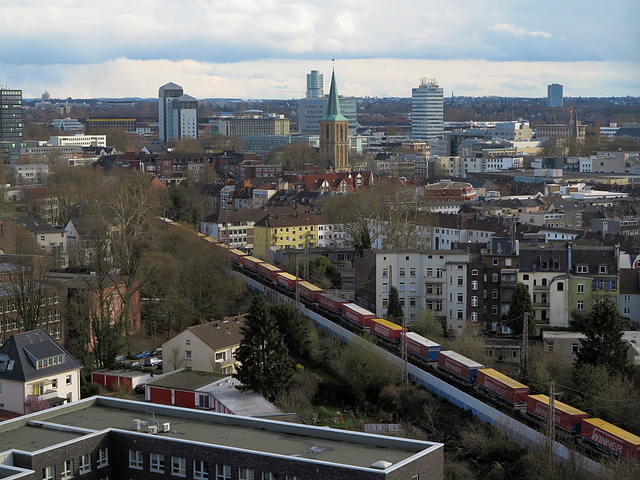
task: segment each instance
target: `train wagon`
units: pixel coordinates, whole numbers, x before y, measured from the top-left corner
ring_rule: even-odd
[[[342,298],[336,295],[324,293],[318,295],[318,305],[323,308],[331,312],[341,315],[343,312],[343,305],[350,302],[347,300]]]
[[[374,318],[370,320],[370,331],[376,335],[381,337],[393,343],[399,343],[403,332],[402,326],[386,320],[384,319]]]
[[[258,264],[258,273],[266,279],[274,283],[277,281],[277,274],[282,270],[277,267],[266,262]]]
[[[232,262],[237,265],[241,265],[242,257],[244,257],[248,255],[246,253],[234,248],[230,248],[232,249],[229,249],[228,254]]]
[[[242,260],[242,267],[255,273],[259,272],[258,271],[259,263],[263,263],[263,261],[255,257],[247,255],[248,256],[243,257]]]
[[[297,281],[297,278],[293,275],[286,272],[281,272],[276,273],[276,283],[281,286],[289,290],[295,290]]]
[[[556,426],[571,433],[580,433],[581,427],[582,419],[588,418],[588,414],[582,411],[556,400],[554,403],[554,422]],[[548,419],[549,407],[549,397],[541,394],[539,395],[528,395],[526,402],[526,411],[531,415],[546,421]]]
[[[301,296],[313,302],[318,302],[318,296],[323,293],[323,289],[314,285],[309,282],[305,281],[299,281],[298,286],[299,292]]]
[[[438,354],[441,349],[440,345],[414,332],[408,332],[405,336],[407,344],[407,351],[412,354],[426,361],[438,361]]]
[[[477,362],[455,352],[450,350],[448,351],[440,351],[438,354],[438,368],[469,383],[473,383],[476,379],[477,373],[479,369],[483,369],[485,366]]]
[[[582,419],[581,435],[585,440],[615,455],[636,461],[640,461],[640,437],[626,431],[599,418]]]
[[[358,324],[363,327],[370,327],[370,321],[375,318],[375,314],[354,303],[345,303],[343,306],[343,310],[342,314],[346,319]]]
[[[477,383],[479,387],[489,393],[498,397],[511,405],[520,407],[526,405],[527,397],[530,392],[530,388],[503,374],[490,368],[479,369],[477,373]]]

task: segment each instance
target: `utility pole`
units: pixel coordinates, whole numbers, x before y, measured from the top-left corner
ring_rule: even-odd
[[[528,354],[529,334],[528,330],[529,328],[529,312],[525,312],[523,320],[523,336],[521,358],[521,362],[522,364],[521,369],[521,373],[525,379],[528,377]]]
[[[403,314],[402,321],[401,349],[402,371],[402,381],[406,386],[409,382],[408,371],[408,354],[406,336],[406,318]]]
[[[295,283],[295,295],[296,307],[299,311],[300,305],[300,300],[298,284],[299,276],[298,278],[299,272],[299,261],[298,263],[299,258],[298,254],[295,255],[296,263],[296,270],[295,274],[296,278]]]
[[[549,397],[548,412],[547,425],[548,447],[548,452],[551,457],[553,454],[553,448],[555,440],[555,382],[551,381],[549,385]],[[552,461],[550,461],[550,465],[554,465]]]

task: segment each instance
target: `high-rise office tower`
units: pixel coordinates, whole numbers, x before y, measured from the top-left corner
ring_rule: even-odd
[[[324,96],[323,88],[323,75],[316,70],[312,70],[311,73],[307,74],[307,91],[306,98],[319,98]]]
[[[198,134],[198,122],[197,118],[198,108],[198,100],[188,95],[183,94],[183,88],[173,83],[169,83],[159,88],[159,139],[163,142],[177,141],[187,138],[197,138]]]
[[[418,139],[435,140],[439,136],[444,135],[443,106],[443,89],[439,87],[435,79],[429,79],[423,78],[418,88],[412,88],[411,115],[411,135],[412,139]]]
[[[350,170],[350,166],[348,160],[348,119],[341,114],[339,100],[335,78],[335,74],[333,71],[332,75],[331,84],[326,113],[319,123],[319,138],[320,148],[319,150],[320,158],[327,161],[330,169],[334,171],[343,171]]]
[[[551,108],[563,108],[563,86],[559,84],[552,84],[548,86],[548,106]]]
[[[22,100],[22,90],[16,90],[8,89],[0,85],[0,141],[21,141],[23,136],[23,123]]]

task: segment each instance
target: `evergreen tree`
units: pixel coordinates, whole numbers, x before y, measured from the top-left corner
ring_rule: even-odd
[[[310,333],[309,322],[294,305],[284,304],[272,304],[270,307],[270,312],[273,317],[278,329],[283,336],[283,340],[290,353],[296,355],[302,355],[308,352],[310,341]]]
[[[243,390],[254,390],[269,399],[273,399],[280,390],[287,385],[293,373],[293,364],[286,347],[282,336],[270,311],[270,307],[264,296],[255,296],[250,307],[245,323],[241,330],[244,337],[234,355],[240,364],[234,377],[241,381]]]
[[[623,322],[617,307],[609,298],[594,304],[582,326],[585,338],[580,340],[580,347],[577,353],[575,365],[578,368],[586,364],[597,366],[601,365],[606,367],[610,375],[631,375],[631,367],[627,357],[628,347],[622,339],[623,331]]]
[[[525,314],[528,314],[528,319],[529,335],[535,335],[535,331],[534,312],[531,298],[527,286],[523,283],[519,282],[515,287],[510,305],[508,316],[511,321],[508,325],[516,335],[522,335]]]
[[[390,288],[387,315],[388,320],[397,324],[402,324],[402,319],[404,315],[402,307],[400,304],[397,287],[391,286]]]

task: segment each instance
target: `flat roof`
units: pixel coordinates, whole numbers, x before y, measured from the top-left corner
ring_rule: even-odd
[[[487,376],[504,384],[513,388],[525,388],[529,389],[529,387],[501,373],[494,369],[488,368],[483,369],[479,369],[479,372],[483,372]]]
[[[554,402],[554,408],[557,410],[570,415],[587,415],[587,413],[564,403],[556,400]],[[536,395],[529,395],[529,397],[534,399],[548,406],[549,404],[549,398],[547,395],[540,394]]]
[[[103,397],[92,397],[87,399],[0,423],[0,452],[17,449],[33,452],[83,436],[110,429],[117,429],[137,435],[150,435],[143,431],[137,432],[133,430],[133,420],[138,419],[149,422],[170,423],[170,431],[153,435],[178,441],[199,443],[228,449],[248,451],[259,454],[300,458],[357,468],[370,468],[373,463],[383,460],[395,465],[408,460],[415,455],[421,455],[442,448],[442,444],[335,429],[238,416]],[[35,425],[43,422],[40,428]]]
[[[212,383],[217,382],[226,377],[226,375],[221,375],[202,373],[194,371],[184,370],[177,370],[154,378],[147,382],[149,386],[177,389],[190,390],[194,391]]]

